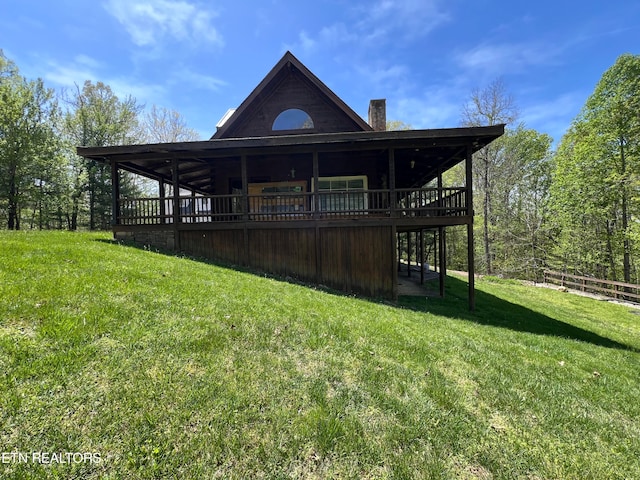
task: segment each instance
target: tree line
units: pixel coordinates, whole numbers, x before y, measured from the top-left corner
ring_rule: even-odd
[[[111,173],[108,165],[77,156],[74,149],[78,146],[93,147],[142,143],[198,140],[198,133],[187,127],[183,118],[175,111],[153,106],[148,111],[131,96],[120,98],[104,83],[87,81],[74,89],[56,93],[53,89],[47,88],[41,79],[29,80],[21,75],[17,66],[0,51],[0,225],[9,229],[108,229],[111,222]],[[147,181],[126,172],[121,172],[121,192],[127,196],[141,196],[150,188]]]
[[[475,154],[473,172],[477,272],[538,281],[546,267],[599,277],[637,283],[640,232],[640,56],[624,54],[605,73],[554,151],[552,138],[519,122],[517,104],[500,80],[472,92],[460,115],[462,126],[507,125],[506,134]],[[188,128],[178,112],[154,106],[147,111],[132,97],[118,98],[107,84],[90,82],[58,94],[45,86],[42,80],[29,80],[21,76],[18,67],[0,51],[0,223],[8,229],[109,229],[111,214],[111,173],[107,165],[76,156],[75,147],[198,140],[198,133]],[[455,227],[447,229],[447,263],[453,268],[466,269],[466,236],[464,231]],[[151,187],[140,178],[122,171],[121,194],[141,197]],[[446,173],[444,180],[447,185],[464,184],[464,170],[461,166]],[[402,122],[389,122],[392,129],[410,128]]]
[[[474,91],[462,111],[462,125],[469,126],[507,124],[505,135],[477,153],[473,162],[474,207],[476,215],[475,231],[477,272],[539,281],[545,268],[631,283],[639,283],[638,260],[640,241],[640,55],[624,54],[606,71],[559,143],[556,151],[552,151],[553,140],[546,134],[535,131],[518,122],[518,112],[514,101],[499,80],[480,90]],[[466,245],[462,230],[452,229],[449,240],[448,259],[452,266],[466,269]],[[462,170],[452,170],[449,181],[460,181]]]

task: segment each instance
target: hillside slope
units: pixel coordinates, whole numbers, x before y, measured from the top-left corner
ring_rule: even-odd
[[[465,286],[460,279],[448,278],[447,299],[401,298],[399,307],[329,293],[196,261],[115,244],[104,234],[1,232],[0,237],[0,445],[2,478],[522,478],[640,478],[640,315],[628,307],[494,279],[478,280],[477,313],[467,312]]]

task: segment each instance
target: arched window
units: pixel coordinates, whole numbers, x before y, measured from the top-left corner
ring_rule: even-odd
[[[311,129],[315,127],[312,119],[308,113],[300,109],[287,109],[280,113],[273,122],[272,130],[288,130]]]

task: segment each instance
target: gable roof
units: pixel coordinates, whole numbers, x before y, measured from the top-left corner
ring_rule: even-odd
[[[234,138],[234,131],[244,122],[276,91],[283,78],[287,76],[291,71],[295,71],[302,75],[309,87],[327,103],[334,107],[336,111],[350,122],[353,131],[373,131],[371,127],[354,111],[294,56],[291,52],[287,51],[281,59],[243,102],[226,120],[213,135],[210,139]]]

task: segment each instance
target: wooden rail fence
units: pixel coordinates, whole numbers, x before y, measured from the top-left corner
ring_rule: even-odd
[[[568,273],[544,270],[544,282],[562,286],[579,291],[593,293],[597,293],[617,299],[622,299],[636,303],[640,303],[640,285],[600,279],[576,275]]]

